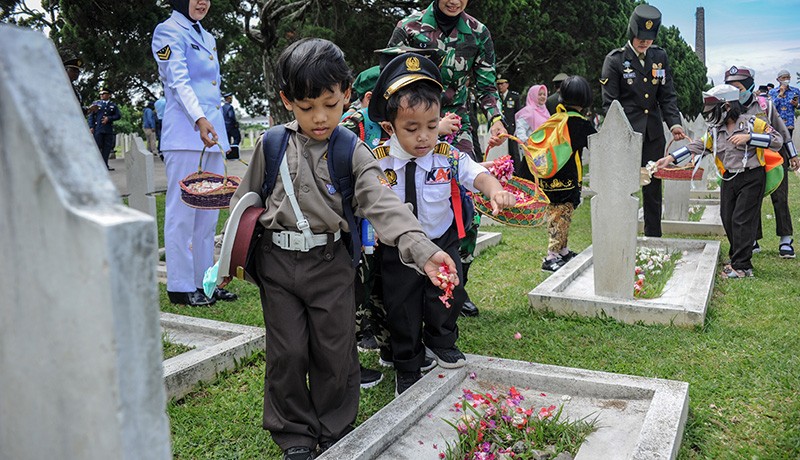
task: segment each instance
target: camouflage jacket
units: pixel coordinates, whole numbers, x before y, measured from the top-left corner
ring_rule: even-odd
[[[467,13],[462,13],[459,21],[448,37],[444,36],[434,20],[433,3],[420,13],[415,13],[398,22],[387,46],[407,45],[411,47],[427,49],[434,48],[438,49],[434,62],[438,63],[442,75],[444,90],[442,97],[442,113],[454,112],[462,118],[462,132],[470,129],[469,123],[468,90],[465,84],[469,75],[473,74],[474,89],[480,106],[486,113],[489,120],[502,113],[498,91],[496,85],[495,52],[489,29]]]

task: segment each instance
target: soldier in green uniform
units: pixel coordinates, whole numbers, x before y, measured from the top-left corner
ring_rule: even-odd
[[[489,121],[491,137],[488,144],[489,149],[503,143],[499,136],[507,133],[496,83],[495,50],[488,27],[464,12],[469,0],[434,0],[423,12],[413,14],[397,23],[387,46],[405,45],[415,48],[436,50],[432,60],[439,65],[443,86],[441,114],[452,112],[461,117],[461,125],[452,144],[458,150],[466,153],[473,159],[479,158],[474,149],[471,133],[471,125],[469,117],[467,79],[471,74],[474,78],[474,92]],[[474,225],[462,241],[461,254],[464,270],[462,282],[466,287],[469,268],[472,261],[477,238],[478,226]],[[467,316],[476,316],[479,312],[468,296],[461,313]]]
[[[653,45],[661,22],[661,12],[654,7],[644,4],[636,7],[629,20],[628,34],[629,40],[626,45],[610,52],[605,59],[600,82],[602,86],[603,105],[606,112],[614,100],[619,100],[634,131],[641,133],[643,137],[641,165],[645,166],[648,161],[656,161],[663,157],[666,144],[661,121],[666,121],[676,141],[684,138],[671,71],[666,53],[662,48]],[[650,184],[643,187],[644,231],[645,236],[661,237],[662,194],[661,180],[653,178]]]

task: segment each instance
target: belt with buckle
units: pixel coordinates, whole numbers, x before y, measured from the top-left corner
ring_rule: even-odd
[[[328,234],[315,234],[311,237],[311,241],[307,242],[305,237],[302,232],[286,231],[272,233],[272,242],[279,247],[286,250],[298,251],[303,252],[307,252],[312,248],[326,245],[328,241]],[[333,241],[339,241],[342,232],[337,230],[333,235]]]

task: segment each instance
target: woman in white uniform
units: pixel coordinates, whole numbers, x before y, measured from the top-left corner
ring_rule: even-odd
[[[224,157],[215,144],[219,143],[223,151],[230,150],[221,107],[221,79],[215,39],[199,24],[210,9],[210,0],[170,0],[173,10],[171,16],[155,28],[152,43],[152,52],[157,63],[166,98],[166,106],[163,119],[161,147],[166,165],[167,187],[164,233],[168,274],[167,289],[171,302],[196,306],[213,304],[215,300],[236,300],[236,295],[218,288],[210,299],[202,291],[203,274],[213,264],[214,236],[218,218],[218,210],[201,210],[189,207],[181,201],[180,180],[197,170],[200,154],[204,146],[208,148],[203,160],[204,171],[222,174]]]

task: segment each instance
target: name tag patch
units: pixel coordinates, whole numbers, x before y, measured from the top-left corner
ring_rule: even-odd
[[[450,167],[438,167],[440,168],[435,168],[426,174],[425,184],[429,185],[440,184],[448,184],[452,177],[452,173]]]

